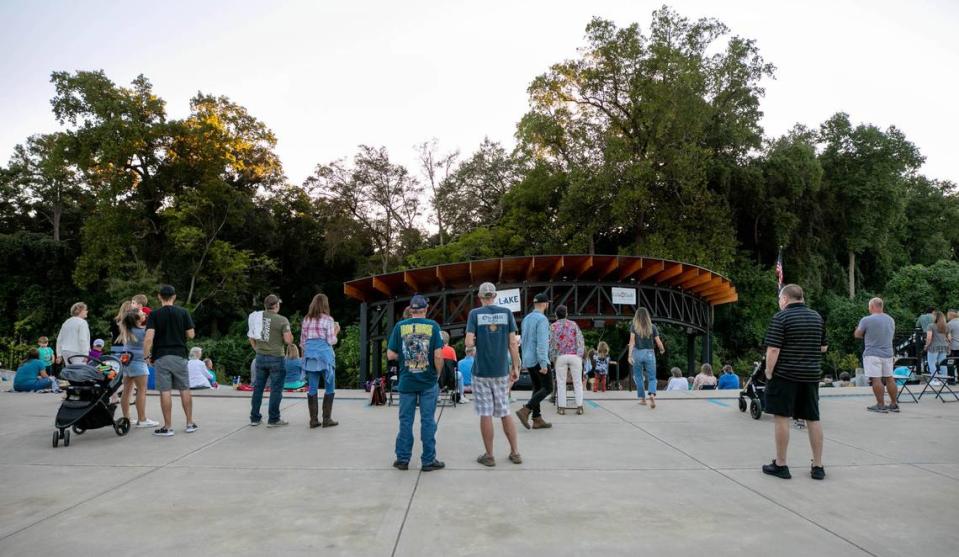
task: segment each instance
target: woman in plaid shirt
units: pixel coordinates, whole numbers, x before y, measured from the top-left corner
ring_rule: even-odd
[[[323,399],[323,427],[331,427],[339,424],[331,418],[332,406],[335,393],[335,354],[332,347],[337,343],[337,338],[340,328],[330,315],[328,297],[324,294],[318,294],[313,298],[307,313],[302,322],[300,344],[303,355],[303,368],[307,375],[308,383],[308,405],[310,416],[310,427],[315,428],[321,425],[318,419],[318,388],[320,376],[323,373],[325,384],[325,393]]]

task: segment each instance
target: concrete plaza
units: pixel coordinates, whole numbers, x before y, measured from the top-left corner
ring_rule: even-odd
[[[904,404],[902,414],[868,414],[866,389],[823,389],[826,481],[808,478],[810,453],[805,431],[793,430],[790,458],[793,479],[787,481],[762,475],[759,467],[773,456],[771,416],[757,421],[738,411],[734,392],[663,394],[655,411],[637,404],[628,392],[588,395],[585,415],[544,413],[555,427],[542,431],[519,430],[523,465],[510,464],[505,439],[497,425],[497,467],[487,469],[474,462],[483,447],[471,405],[438,409],[438,456],[448,464],[445,471],[420,473],[418,443],[409,472],[392,469],[397,407],[370,407],[364,392],[340,392],[335,408],[336,428],[308,430],[306,401],[300,393],[284,398],[283,414],[292,424],[285,428],[248,427],[248,393],[207,393],[194,399],[198,432],[186,435],[178,400],[174,400],[175,437],[159,439],[143,428],[120,439],[108,428],[71,436],[71,447],[51,447],[52,421],[60,400],[56,395],[0,393],[0,553],[3,557],[79,555],[395,555],[777,555],[949,555],[959,547],[959,406],[924,397],[920,404]],[[159,418],[158,397],[149,396],[149,417]]]

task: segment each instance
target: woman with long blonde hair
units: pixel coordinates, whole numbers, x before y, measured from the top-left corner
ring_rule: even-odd
[[[633,369],[633,373],[640,404],[646,405],[646,393],[648,392],[650,400],[649,407],[655,409],[656,383],[656,357],[654,351],[654,346],[658,348],[660,354],[664,353],[665,349],[656,326],[652,322],[647,308],[639,307],[636,312],[630,326],[630,336],[628,352],[628,360]],[[647,384],[644,387],[644,379]]]
[[[331,317],[328,297],[324,294],[320,293],[315,295],[302,322],[300,344],[302,351],[302,368],[306,373],[308,381],[308,404],[311,428],[335,426],[339,423],[331,419],[332,406],[335,394],[335,354],[332,347],[337,343],[340,326]],[[318,386],[321,373],[326,384],[322,407],[323,413],[322,424],[318,420]]]

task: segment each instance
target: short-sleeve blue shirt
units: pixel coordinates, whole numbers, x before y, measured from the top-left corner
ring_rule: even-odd
[[[431,388],[437,384],[438,376],[434,361],[435,350],[441,349],[443,345],[439,324],[430,319],[415,317],[401,321],[395,325],[389,340],[388,349],[399,355],[399,371],[398,391],[403,392],[419,392]]]
[[[466,332],[476,334],[476,358],[473,369],[473,377],[502,377],[509,374],[509,341],[510,333],[516,333],[517,327],[512,312],[506,308],[491,305],[471,310],[468,318]]]

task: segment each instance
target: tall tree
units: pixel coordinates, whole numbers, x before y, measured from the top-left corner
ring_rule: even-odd
[[[77,167],[69,162],[68,145],[65,134],[55,133],[51,134],[30,136],[25,143],[16,146],[5,174],[11,189],[10,193],[21,211],[34,211],[48,221],[55,241],[61,241],[61,228],[64,212],[79,205],[84,191],[84,184]]]
[[[847,114],[839,112],[823,124],[819,133],[823,148],[820,158],[823,168],[826,191],[835,201],[836,212],[833,230],[839,232],[845,240],[845,250],[848,262],[847,273],[849,299],[855,298],[856,282],[856,257],[867,251],[880,254],[886,249],[899,220],[903,217],[906,184],[925,159],[899,129],[891,127],[884,131],[875,126],[863,124],[853,127]]]
[[[327,198],[362,226],[374,243],[382,272],[387,272],[392,264],[400,260],[402,256],[397,249],[406,235],[415,228],[415,222],[420,210],[420,196],[423,189],[404,166],[391,162],[386,147],[376,148],[361,144],[350,168],[342,160],[323,165],[318,165],[313,175],[306,180],[305,187],[312,188],[320,195]]]
[[[438,227],[438,237],[440,246],[445,245],[445,236],[443,212],[438,201],[441,187],[450,177],[459,155],[459,151],[454,151],[447,153],[440,153],[438,142],[435,138],[430,141],[419,144],[417,148],[421,171],[430,189],[431,197],[430,201],[434,211],[433,216]]]

